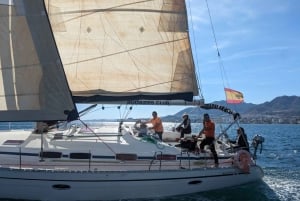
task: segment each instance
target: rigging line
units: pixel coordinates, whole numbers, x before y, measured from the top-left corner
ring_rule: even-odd
[[[122,104],[118,106],[120,118],[120,121],[125,121],[123,120],[127,119],[127,117],[129,114],[131,110],[132,109],[128,109],[128,105],[126,104],[124,109],[123,112],[121,110]]]
[[[220,52],[216,37],[215,31],[212,20],[211,13],[209,7],[208,2],[209,1],[205,0],[209,16],[211,28],[212,28],[212,32],[214,39],[214,41],[215,43],[218,56],[218,60],[221,73],[221,75],[223,83],[223,88],[225,88],[226,84],[225,86],[225,81],[223,80],[226,80],[227,84],[227,86],[229,86],[226,75],[224,66],[222,61]]]
[[[223,88],[225,88],[225,86],[228,86],[230,89],[230,87],[226,73],[222,58],[221,57],[220,51],[218,45],[215,33],[215,29],[214,28],[210,11],[209,7],[208,2],[209,1],[205,0],[206,2],[206,4],[209,16],[211,26],[214,39],[218,55],[218,60],[221,73],[221,75],[223,83]],[[235,110],[237,110],[237,106],[235,104],[234,106]],[[224,93],[224,94],[226,98],[226,93],[224,89]],[[227,105],[228,105],[227,101],[226,104]],[[225,83],[226,81],[226,84]]]
[[[91,133],[95,135],[105,146],[115,154],[117,153],[111,148],[113,147],[111,147],[101,139],[101,137],[96,134],[93,129],[88,126],[88,124],[87,124],[83,121],[81,119],[77,119],[90,131],[91,131]]]
[[[197,73],[196,74],[196,79],[199,89],[198,88],[200,98],[203,98],[204,97],[201,89],[202,89],[201,77],[200,72],[198,67],[198,69],[195,67],[198,66],[199,67],[198,56],[197,51],[197,47],[195,37],[194,25],[193,21],[193,17],[191,8],[190,1],[188,1],[188,6],[190,14],[191,21],[192,33],[193,37],[192,37],[195,50],[196,54],[195,55],[196,61],[196,65],[194,68],[196,68]]]
[[[126,115],[124,110],[124,114],[123,119],[127,119],[129,114],[130,114],[131,110],[132,110],[132,106],[131,105],[128,109],[127,106],[129,105],[126,105],[127,112]]]
[[[125,108],[123,112],[122,119],[123,120],[127,119],[126,118],[126,111],[128,111],[127,107],[128,105],[126,103]]]
[[[80,117],[84,116],[85,115],[93,113],[101,109],[102,108],[98,108],[96,109],[91,110],[84,112],[86,113],[81,114]]]
[[[106,109],[117,108],[118,106],[104,107],[103,105],[102,108],[98,108],[93,110],[88,111],[89,114],[99,111],[101,109],[102,110]],[[86,112],[85,114],[87,114]]]
[[[121,106],[120,104],[117,108],[119,112],[119,116],[120,122],[122,120],[121,107]]]

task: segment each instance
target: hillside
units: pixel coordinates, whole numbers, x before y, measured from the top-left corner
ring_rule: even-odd
[[[241,122],[244,123],[300,123],[300,96],[281,96],[277,97],[271,101],[260,104],[245,103],[239,104],[228,104],[224,101],[212,102],[215,104],[221,105],[226,107],[241,114],[242,118]],[[175,114],[175,115],[163,117],[163,121],[176,121],[180,120],[183,113],[189,113],[190,117],[193,122],[200,122],[203,114],[208,112],[214,119],[221,115],[224,115],[224,113],[217,110],[207,110],[193,107],[189,107]]]
[[[294,96],[282,96],[276,98],[269,102],[266,102],[262,104],[256,106],[248,110],[247,113],[249,115],[261,114],[266,115],[278,116],[282,117],[289,116],[300,116],[300,97]]]

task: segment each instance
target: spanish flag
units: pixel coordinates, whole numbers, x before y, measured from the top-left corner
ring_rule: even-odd
[[[226,99],[227,103],[236,104],[242,103],[244,101],[243,96],[243,94],[241,92],[227,88],[224,88],[226,96]]]

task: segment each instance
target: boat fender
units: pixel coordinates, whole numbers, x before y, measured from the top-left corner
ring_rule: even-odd
[[[239,150],[236,154],[234,158],[234,161],[235,165],[245,173],[249,173],[250,172],[251,156],[249,152],[245,150]]]

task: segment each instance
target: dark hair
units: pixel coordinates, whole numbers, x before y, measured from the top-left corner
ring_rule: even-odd
[[[151,113],[157,115],[157,113],[158,112],[154,111]]]
[[[210,114],[206,113],[202,116],[207,117],[209,117],[209,115]]]
[[[244,135],[245,132],[243,127],[239,127],[238,130],[240,130]]]

